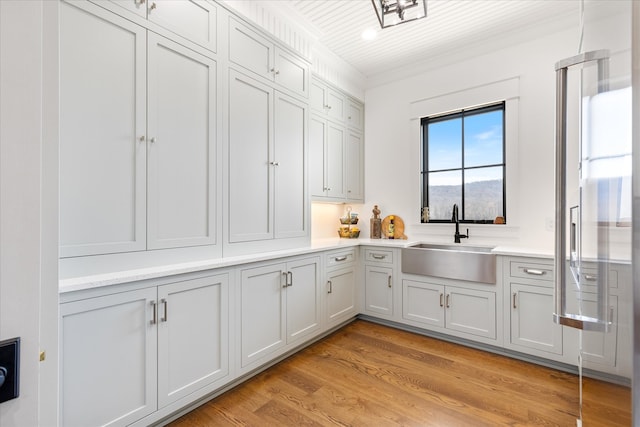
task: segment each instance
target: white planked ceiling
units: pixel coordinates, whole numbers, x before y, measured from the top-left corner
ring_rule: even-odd
[[[437,63],[441,65],[445,62],[483,53],[543,36],[570,26],[576,27],[576,47],[580,17],[580,0],[427,0],[427,18],[381,30],[371,0],[276,0],[271,3],[286,8],[289,16],[294,16],[298,23],[317,35],[319,42],[344,60],[369,79],[417,64]],[[378,30],[376,39],[371,41],[362,40],[361,33],[369,27]],[[614,1],[604,1],[610,5]]]

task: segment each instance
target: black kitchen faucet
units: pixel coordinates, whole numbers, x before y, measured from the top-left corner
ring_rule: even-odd
[[[459,229],[459,219],[458,208],[457,204],[454,204],[453,207],[452,218],[452,222],[456,223],[455,224],[455,228],[454,241],[456,243],[461,243],[461,238],[469,238],[469,232],[467,228],[467,234],[460,234]]]

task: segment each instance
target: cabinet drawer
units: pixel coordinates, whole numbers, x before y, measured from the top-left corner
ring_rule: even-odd
[[[554,279],[554,269],[552,264],[539,264],[524,262],[512,261],[510,264],[510,276],[517,278],[524,278],[539,281],[552,282]]]
[[[351,264],[355,261],[355,249],[351,249],[349,250],[337,251],[326,254],[326,267],[340,266],[344,265]]]
[[[371,262],[389,264],[393,264],[393,251],[389,250],[367,249],[365,251],[365,262]]]
[[[597,293],[598,275],[598,270],[596,265],[588,265],[585,267],[583,266],[581,270],[582,274],[581,275],[582,288],[584,292]],[[609,289],[618,288],[618,274],[616,270],[608,269],[608,285]]]

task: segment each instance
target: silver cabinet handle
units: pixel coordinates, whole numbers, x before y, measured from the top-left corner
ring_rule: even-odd
[[[326,104],[325,103],[324,108],[330,110],[332,107],[330,105]]]
[[[522,270],[527,274],[540,276],[545,274],[546,272],[542,270],[541,270],[525,268]]]
[[[279,166],[279,162],[273,161],[269,163],[271,164],[269,165],[275,166]]]
[[[137,5],[142,5],[147,1],[145,0],[134,0],[134,3]]]
[[[157,8],[157,6],[155,2],[153,2],[150,7],[149,10],[150,11]]]
[[[167,322],[168,318],[168,304],[167,300],[163,298],[160,302],[163,304],[163,317],[159,320],[162,322]]]
[[[450,308],[450,294],[447,294],[446,297],[446,308]]]
[[[286,274],[287,277],[286,278],[287,287],[291,287],[293,285],[293,281],[292,272],[290,271],[289,270]]]
[[[332,292],[332,281],[328,280],[330,281],[327,281],[327,282],[329,286],[328,292],[326,293],[331,294]]]
[[[284,276],[285,282],[282,286],[282,288],[286,288],[288,285],[288,273],[283,271],[282,274],[283,278]]]
[[[444,306],[443,301],[444,294],[442,293],[440,293],[439,298],[439,303],[440,307],[443,307]]]
[[[277,75],[281,72],[280,71],[275,69],[276,68],[271,68],[270,71],[272,73],[275,75]]]
[[[583,277],[585,280],[590,281],[595,281],[597,280],[597,276],[595,275],[588,274],[584,274]]]
[[[555,221],[556,226],[554,250],[555,254],[554,323],[584,330],[597,330],[604,331],[608,329],[608,322],[606,318],[606,311],[608,307],[608,282],[599,276],[599,282],[597,298],[597,314],[594,318],[577,313],[570,313],[567,308],[566,266],[567,244],[567,209],[566,205],[567,197],[567,104],[567,92],[568,68],[592,61],[597,61],[597,82],[598,92],[608,91],[608,81],[609,77],[608,62],[610,54],[608,50],[597,50],[580,54],[560,61],[555,65],[556,75],[556,113],[555,152],[555,206],[556,210]],[[599,271],[605,271],[605,262],[598,261]],[[581,230],[577,229],[578,241]]]
[[[153,144],[154,143],[156,142],[156,138],[155,137],[151,137],[153,138],[150,138],[149,142]]]
[[[517,309],[517,294],[515,291],[513,294],[513,308],[516,309]]]
[[[347,256],[345,255],[346,256],[336,257],[333,259],[337,262],[341,262],[347,260]]]
[[[392,286],[392,276],[389,275],[388,278],[388,288],[391,288]]]
[[[372,258],[379,260],[385,259],[386,257],[386,255],[378,254],[371,254]]]
[[[143,135],[138,138],[138,139],[140,142],[144,142],[145,140],[145,136]]]
[[[153,325],[157,324],[157,305],[155,300],[153,300],[149,303],[152,307],[152,320],[149,322]]]

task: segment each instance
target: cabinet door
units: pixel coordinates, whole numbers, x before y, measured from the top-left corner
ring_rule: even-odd
[[[148,14],[149,21],[155,23],[177,35],[215,52],[217,48],[217,13],[216,6],[209,2],[198,0],[183,0],[179,1],[171,0],[148,0],[149,5]]]
[[[248,27],[231,17],[229,23],[229,58],[231,62],[240,66],[268,80],[273,81],[275,69],[272,62],[274,45],[271,41],[255,32]]]
[[[286,312],[287,322],[287,342],[290,343],[309,335],[319,330],[320,326],[320,307],[319,262],[318,258],[311,258],[294,261],[287,263],[287,281],[286,296],[287,308]]]
[[[307,98],[309,94],[309,65],[301,59],[277,47],[275,49],[274,67],[275,69],[274,74],[275,82],[283,87]]]
[[[151,323],[154,318],[156,289],[152,288],[61,304],[60,308],[61,404],[61,426],[127,425],[155,411],[157,407],[157,358],[157,340],[156,325]]]
[[[446,328],[457,331],[488,338],[496,339],[496,299],[495,292],[489,292],[453,287],[446,287],[445,304],[445,322]]]
[[[511,283],[511,299],[510,303],[511,311],[511,343],[516,345],[543,351],[556,354],[562,354],[562,326],[553,322],[554,301],[552,288]]]
[[[228,275],[219,275],[166,285],[158,287],[158,406],[163,407],[183,397],[200,388],[226,376],[229,372],[228,335],[229,326],[228,313]]]
[[[355,315],[356,310],[355,297],[355,284],[356,276],[354,267],[336,270],[327,273],[327,282],[326,286],[327,298],[326,302],[327,306],[327,318],[329,325],[333,325],[350,318]]]
[[[363,136],[356,132],[348,132],[346,147],[346,159],[345,163],[346,175],[346,186],[347,192],[346,197],[350,200],[359,201],[363,201],[364,197],[363,172],[364,155],[363,150]]]
[[[606,333],[590,331],[581,331],[582,337],[582,354],[583,360],[606,366],[616,366],[618,319],[617,321],[618,297],[614,295],[609,295],[608,299],[609,305],[609,320],[611,324],[610,328]],[[578,293],[573,292],[567,300],[568,309],[571,312],[580,312],[588,316],[597,317],[597,296],[594,294],[582,293],[578,301]],[[597,369],[597,365],[589,365],[588,368]]]
[[[229,242],[237,242],[263,240],[273,238],[273,166],[270,161],[273,150],[272,118],[273,110],[273,90],[268,86],[231,70],[229,78],[229,133],[228,140],[229,178],[228,182]]]
[[[388,267],[381,267],[366,265],[365,268],[365,310],[372,313],[389,316],[393,315],[392,279],[393,275],[393,270]]]
[[[243,270],[241,274],[240,294],[241,304],[241,340],[241,366],[245,367],[286,345],[285,316],[285,305],[283,288],[286,284],[285,264],[276,264],[263,267]]]
[[[312,197],[323,197],[327,194],[325,190],[326,184],[326,160],[327,122],[323,119],[312,115],[309,122],[309,173],[310,191]]]
[[[212,244],[216,243],[217,220],[216,191],[216,147],[217,125],[216,94],[216,63],[209,59],[164,38],[150,32],[148,56],[148,86],[149,90],[148,125],[148,249],[154,249]]]
[[[403,280],[403,318],[408,320],[442,328],[445,326],[444,301],[444,286],[437,284],[407,280]]]
[[[328,110],[326,100],[328,88],[320,82],[312,79],[310,86],[309,95],[309,100],[310,108],[321,114],[326,115]]]
[[[344,188],[345,184],[344,173],[345,175],[344,156],[345,132],[343,128],[329,122],[327,132],[327,155],[326,159],[327,163],[326,167],[327,173],[326,191],[328,197],[339,198],[345,198],[345,193]]]
[[[306,236],[308,232],[308,203],[306,163],[307,149],[307,108],[306,104],[276,91],[275,98],[274,114],[275,148],[273,156],[275,189],[274,194],[275,215],[274,220],[275,238],[288,238]]]
[[[330,119],[341,121],[342,123],[345,119],[346,107],[346,102],[344,96],[338,92],[328,88],[327,95],[327,113]]]
[[[362,104],[352,99],[348,99],[347,104],[347,125],[363,133],[364,117],[364,108]]]
[[[146,147],[144,143],[146,124],[146,30],[90,3],[71,4],[61,1],[60,8],[60,255],[64,257],[144,250],[146,243],[145,227],[146,197]]]

